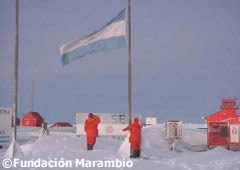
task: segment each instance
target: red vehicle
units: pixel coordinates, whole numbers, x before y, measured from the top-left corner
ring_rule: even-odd
[[[236,104],[238,100],[234,99],[223,99],[222,102],[221,111],[215,113],[205,118],[208,128],[208,139],[207,144],[208,142],[208,147],[211,148],[218,146],[223,146],[226,148],[233,150],[239,150],[240,148],[240,116],[236,114],[238,113],[236,111],[238,108]]]

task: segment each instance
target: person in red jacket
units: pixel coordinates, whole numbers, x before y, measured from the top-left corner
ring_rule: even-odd
[[[100,118],[97,116],[91,113],[88,114],[88,118],[85,122],[84,130],[85,130],[87,138],[87,149],[89,150],[93,150],[93,147],[96,141],[96,137],[98,137],[98,125],[100,122]]]
[[[136,158],[140,157],[140,152],[141,136],[141,125],[139,123],[139,119],[137,118],[135,118],[134,123],[133,123],[127,127],[122,130],[125,131],[130,130],[130,136],[129,141],[131,144],[132,152],[130,156],[132,158]]]

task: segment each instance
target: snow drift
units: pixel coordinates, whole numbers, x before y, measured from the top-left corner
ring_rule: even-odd
[[[188,124],[183,125],[183,140],[176,143],[177,152],[170,151],[168,142],[165,138],[164,131],[164,127],[163,124],[151,126],[142,129],[142,157],[139,159],[130,159],[128,155],[130,147],[127,136],[124,141],[106,137],[99,137],[93,151],[86,151],[86,140],[85,136],[77,137],[74,128],[66,130],[58,129],[50,130],[50,136],[39,136],[40,128],[27,128],[18,127],[18,136],[17,141],[24,155],[21,159],[26,160],[39,159],[51,160],[55,158],[60,159],[73,160],[77,158],[83,158],[91,160],[109,160],[118,159],[133,160],[134,165],[130,170],[143,170],[151,168],[153,170],[157,169],[166,170],[177,170],[175,169],[187,170],[240,170],[240,152],[229,151],[220,147],[204,152],[193,152],[192,148],[201,146],[202,147],[206,146],[206,132],[207,131],[196,129],[204,125]],[[4,158],[4,153],[8,150],[0,150],[0,163]],[[18,170],[22,168],[14,168],[16,170]],[[43,168],[47,170],[53,168]],[[121,168],[125,170],[130,168]],[[42,168],[34,168],[37,170]],[[61,168],[67,170],[68,168]]]

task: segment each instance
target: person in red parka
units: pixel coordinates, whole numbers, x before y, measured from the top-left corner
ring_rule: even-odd
[[[130,130],[130,136],[129,141],[131,144],[132,152],[130,156],[132,158],[136,158],[140,157],[140,152],[141,136],[141,127],[142,127],[139,123],[139,119],[137,118],[135,118],[134,123],[133,123],[124,129],[122,130],[125,131]]]
[[[89,150],[93,150],[93,147],[96,141],[96,137],[98,137],[98,125],[100,122],[100,118],[97,116],[91,113],[88,114],[88,118],[85,122],[84,130],[85,130],[87,138],[87,149]]]

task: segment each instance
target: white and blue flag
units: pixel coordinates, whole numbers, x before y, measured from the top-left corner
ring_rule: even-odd
[[[115,17],[109,22],[96,31],[89,35],[85,36],[78,40],[74,40],[61,46],[60,50],[62,57],[62,64],[65,65],[69,64],[73,61],[90,54],[105,50],[111,49],[122,48],[126,47],[126,41],[125,37],[126,33],[125,31],[126,17],[126,8],[125,8]]]

